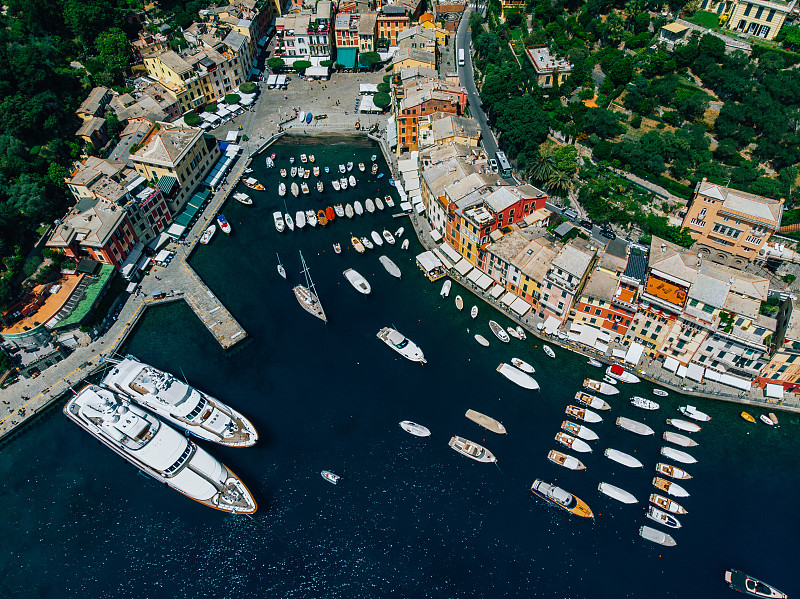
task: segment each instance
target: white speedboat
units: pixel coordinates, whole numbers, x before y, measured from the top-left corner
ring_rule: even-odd
[[[383,240],[381,236],[378,232],[373,230],[370,234],[371,237],[376,246],[382,246],[383,244]]]
[[[506,434],[507,431],[503,424],[495,419],[476,411],[470,409],[465,412],[465,417],[486,429],[497,434]]]
[[[322,478],[331,483],[336,485],[341,478],[340,476],[335,474],[331,471],[323,470],[321,473]]]
[[[312,170],[313,174],[315,177],[319,177],[320,173],[320,169],[319,166],[314,166]]]
[[[654,430],[649,426],[637,421],[624,417],[618,417],[616,421],[616,425],[621,428],[639,435],[644,436],[654,435]]]
[[[489,347],[489,342],[486,338],[479,334],[475,334],[477,335],[474,335],[475,340],[481,345],[485,347]]]
[[[290,214],[286,213],[284,218],[287,228],[291,231],[293,231],[295,227],[294,226],[294,221]]]
[[[496,370],[506,378],[523,388],[535,390],[539,389],[539,384],[534,378],[529,375],[506,363],[501,363]]]
[[[345,174],[346,172],[346,168],[344,164],[339,164],[338,167],[338,169],[341,174]]]
[[[676,517],[661,510],[654,506],[649,506],[647,513],[648,518],[665,526],[676,529],[682,526]]]
[[[339,181],[339,186],[342,191],[343,191],[347,190],[348,186],[347,180],[344,178],[340,178]]]
[[[484,463],[489,463],[497,461],[494,455],[487,449],[482,446],[461,437],[453,436],[449,442],[449,446],[459,453],[476,461]]]
[[[341,203],[334,205],[334,211],[337,217],[342,218],[345,216],[345,212],[343,207]]]
[[[548,453],[548,460],[556,464],[571,470],[579,471],[581,470],[585,470],[585,466],[581,461],[574,457],[564,453],[554,450],[550,450]]]
[[[284,168],[280,169],[280,175],[282,178],[286,178],[287,177],[287,173],[286,169],[282,169]]]
[[[694,420],[702,422],[708,422],[711,418],[709,415],[699,410],[695,406],[687,405],[677,408],[683,415],[688,417]]]
[[[555,353],[553,349],[547,345],[543,345],[542,349],[547,356],[553,359],[556,357]]]
[[[443,298],[448,297],[451,289],[452,284],[451,280],[447,279],[444,283],[440,292],[440,296]]]
[[[520,340],[522,339],[517,330],[516,327],[513,327],[509,326],[505,328],[510,336]]]
[[[665,446],[661,448],[660,454],[664,456],[674,460],[681,463],[688,464],[692,464],[698,462],[694,457],[687,453],[673,448],[668,446]]]
[[[352,175],[350,175],[348,179],[349,186],[353,188],[356,186],[356,180],[354,176]]]
[[[663,434],[663,438],[664,440],[679,446],[686,447],[693,447],[699,445],[695,440],[687,436],[677,433],[670,431],[665,431]]]
[[[278,190],[279,196],[284,197],[286,194],[286,184],[282,181],[279,185]]]
[[[661,389],[653,389],[653,394],[660,397],[666,397],[668,396],[668,392]]]
[[[244,447],[254,445],[258,438],[255,428],[244,416],[221,401],[192,387],[168,373],[141,362],[132,356],[127,356],[110,370],[103,379],[101,384],[122,395],[154,413],[161,418],[199,438],[224,445]]]
[[[253,201],[248,194],[242,193],[234,193],[233,198],[244,205],[252,205]]]
[[[216,226],[213,222],[205,229],[200,239],[200,243],[205,245],[209,244],[214,235],[216,231]]]
[[[394,233],[395,237],[399,238],[403,236],[404,232],[404,227],[400,226]]]
[[[493,320],[489,320],[489,326],[491,330],[494,334],[501,342],[506,343],[510,343],[510,338],[506,331],[498,323]]]
[[[353,219],[354,213],[353,206],[349,203],[348,202],[345,206],[345,215],[349,218]]]
[[[626,453],[611,448],[607,448],[604,453],[604,455],[613,461],[624,465],[631,468],[643,468],[643,464],[636,458]]]
[[[154,479],[205,505],[225,512],[250,514],[257,510],[256,502],[245,485],[231,470],[185,436],[121,395],[95,385],[88,385],[68,400],[63,409],[66,416],[104,445]]]
[[[579,402],[591,408],[602,410],[609,410],[610,406],[607,402],[593,395],[580,391],[573,397]]]
[[[401,421],[399,424],[402,429],[407,432],[415,436],[422,437],[427,437],[431,435],[430,430],[426,427],[418,424],[411,421]]]
[[[602,493],[616,500],[626,504],[631,504],[639,502],[634,495],[620,488],[605,482],[600,482],[597,489]]]
[[[379,260],[384,267],[388,273],[396,278],[402,278],[402,273],[398,266],[386,256],[383,255],[379,257]]]
[[[586,426],[577,424],[567,420],[563,421],[561,426],[562,430],[582,439],[589,441],[596,440],[599,438],[597,434]]]
[[[555,437],[555,440],[567,447],[581,453],[589,453],[592,451],[590,446],[584,441],[562,432],[558,432]]]
[[[603,364],[597,360],[591,358],[588,360],[588,364],[594,367],[602,368]]]
[[[393,208],[395,204],[394,199],[393,201],[392,197],[388,195],[384,197],[384,201],[388,207]]]
[[[353,269],[351,268],[344,271],[343,273],[346,278],[355,289],[362,294],[367,295],[371,293],[371,287],[365,277]]]
[[[276,229],[279,233],[285,231],[285,223],[283,219],[283,213],[279,211],[275,211],[273,214],[274,225]]]
[[[655,487],[667,493],[672,496],[679,497],[688,497],[690,493],[678,484],[659,477],[654,477],[652,483]]]
[[[597,423],[602,422],[602,417],[598,414],[589,409],[578,406],[568,405],[565,409],[565,413],[588,423]]]
[[[527,335],[524,329],[519,325],[517,325],[516,330],[517,335],[519,339],[523,341],[527,339]]]
[[[524,372],[530,374],[536,373],[534,367],[519,358],[513,357],[511,360],[511,364],[515,367]]]
[[[306,154],[301,154],[300,157],[301,162],[303,163],[307,163],[308,159]],[[300,119],[300,120],[304,120],[305,118],[305,114],[301,112],[302,116]]]
[[[374,202],[377,209],[382,211],[383,209],[384,211],[384,205],[383,201],[379,198],[375,198]]]
[[[348,172],[352,170],[353,168],[353,163],[352,161],[348,161],[346,167],[346,169]]]
[[[659,409],[660,405],[656,402],[639,396],[633,396],[630,400],[631,404],[636,407],[647,410],[655,410]]]
[[[308,169],[306,169],[304,170],[302,175],[304,179],[308,179],[310,176],[311,175],[311,171]]]
[[[307,223],[312,227],[316,227],[318,220],[316,214],[313,210],[306,210],[305,214]]]
[[[308,194],[309,192],[309,187],[307,183],[306,182],[302,182],[301,185],[301,190],[303,194]]]
[[[360,237],[362,243],[366,249],[374,249],[374,244],[365,236]]]
[[[664,511],[674,514],[687,514],[688,512],[683,506],[673,500],[658,494],[653,493],[649,497],[649,501]]]
[[[339,191],[341,190],[341,186],[338,180],[334,179],[331,183],[333,188],[335,191]]]
[[[365,167],[364,163],[360,163],[359,162],[358,167],[361,172],[363,172],[365,171]]]
[[[639,534],[642,538],[663,546],[671,547],[676,545],[675,539],[668,534],[648,526],[642,526],[639,530]]]
[[[315,156],[312,154],[308,156],[309,162],[314,163],[315,163]],[[319,167],[314,167],[317,168]]]
[[[619,364],[611,364],[606,370],[606,375],[625,383],[640,383],[640,378],[625,370]]]
[[[271,156],[267,156],[265,160],[266,167],[268,168],[272,168],[275,166],[273,158]]]
[[[297,167],[293,166],[292,166],[290,172],[290,176],[293,178],[297,177],[298,171]]]
[[[358,200],[356,200],[353,205],[354,210],[356,215],[360,216],[363,215],[364,211],[361,202]]]
[[[666,423],[680,430],[692,433],[701,431],[701,427],[695,423],[680,419],[667,419]]]
[[[404,239],[401,245],[401,249],[404,250],[408,250],[410,244],[409,239]]]
[[[585,388],[593,391],[599,393],[606,395],[614,395],[619,393],[619,390],[614,386],[607,383],[598,381],[593,379],[588,378],[584,380],[583,384]]]
[[[298,210],[295,215],[295,223],[298,229],[303,229],[306,224],[306,219],[305,214],[302,210]]]
[[[657,472],[676,479],[691,479],[692,477],[688,472],[676,466],[669,464],[658,462],[655,468]]]
[[[373,200],[369,198],[368,197],[365,201],[365,209],[370,213],[374,213],[375,209],[375,206]]]
[[[388,230],[385,229],[382,231],[382,235],[385,240],[388,244],[393,245],[396,243],[395,239],[392,235]]]
[[[292,194],[294,197],[298,197],[299,193],[299,187],[296,182],[292,182],[290,189]]]
[[[478,308],[476,305],[472,307],[470,311],[471,318],[473,319],[477,318],[478,314]]]
[[[384,327],[377,333],[377,337],[402,356],[408,360],[425,364],[426,360],[422,351],[416,344],[393,328],[389,327]]]
[[[323,181],[318,181],[316,185],[317,190],[320,194],[321,193],[324,191],[324,185]]]

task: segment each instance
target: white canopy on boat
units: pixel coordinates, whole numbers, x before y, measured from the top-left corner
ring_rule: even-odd
[[[664,361],[663,367],[667,370],[671,371],[671,372],[675,373],[680,363],[676,359],[671,357],[667,357]]]
[[[625,363],[636,366],[639,362],[645,349],[644,346],[635,342],[631,344],[631,345],[625,357]]]
[[[462,258],[455,266],[455,270],[461,275],[463,276],[473,270],[473,266],[466,258]]]
[[[784,394],[784,390],[782,385],[768,383],[765,387],[765,393],[767,397],[782,399]]]
[[[516,297],[513,302],[510,306],[510,309],[519,315],[523,316],[532,309],[532,305],[523,299],[518,297]]]
[[[687,367],[687,372],[686,377],[690,379],[698,382],[702,382],[705,372],[705,368],[696,363],[690,363]]]
[[[440,247],[441,250],[450,261],[454,264],[458,262],[462,257],[457,250],[452,247],[449,243],[445,242]]]
[[[553,316],[548,316],[544,324],[544,330],[546,334],[551,335],[556,332],[561,323],[561,321]]]
[[[490,293],[491,296],[495,299],[499,298],[503,293],[504,291],[503,285],[495,284]]]

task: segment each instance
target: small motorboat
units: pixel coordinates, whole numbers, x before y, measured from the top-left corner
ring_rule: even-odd
[[[768,416],[769,417],[773,424],[777,426],[779,423],[777,416],[773,413],[769,413]]]
[[[691,479],[692,477],[689,473],[679,467],[664,463],[658,462],[655,468],[657,473],[663,474],[672,478],[679,479]]]
[[[318,166],[314,166],[312,170],[315,177],[319,177],[320,172],[320,168]]]
[[[370,234],[371,237],[376,246],[382,246],[383,244],[383,240],[380,234],[373,230]]]
[[[602,363],[597,360],[590,358],[587,363],[592,366],[597,367],[602,367],[603,365]]]
[[[585,466],[581,461],[574,457],[555,450],[550,450],[547,457],[549,461],[568,469],[578,471],[585,470]]]
[[[606,375],[625,383],[640,383],[640,378],[632,374],[623,369],[619,364],[613,364],[606,369]]]
[[[293,219],[289,213],[286,213],[284,218],[286,226],[290,231],[293,231],[295,227]]]
[[[345,206],[345,215],[349,218],[353,218],[354,214],[353,206],[349,203],[348,202]]]
[[[510,338],[506,331],[498,323],[493,320],[489,320],[489,326],[491,330],[494,334],[501,342],[506,343],[510,343]]]
[[[524,372],[530,374],[534,374],[535,370],[533,366],[522,360],[515,357],[511,359],[511,364],[515,367]]]
[[[285,183],[281,182],[279,185],[278,190],[279,196],[283,197],[284,196],[286,195],[286,187]]]
[[[371,169],[371,173],[372,175],[376,175],[378,171],[378,165],[375,163],[373,163]]]
[[[649,410],[655,410],[659,409],[660,405],[656,402],[642,397],[637,396],[633,396],[630,400],[631,405],[642,409]]]
[[[663,446],[660,451],[661,455],[669,458],[681,463],[688,464],[692,464],[698,462],[694,457],[687,453],[673,448],[668,446]]]
[[[312,227],[316,227],[318,220],[314,211],[310,209],[305,212],[307,223]]]
[[[346,165],[346,169],[348,172],[352,170],[353,168],[353,163],[352,161],[348,161]]]
[[[682,447],[692,447],[700,445],[693,439],[684,435],[670,431],[665,431],[663,434],[663,439],[666,441]]]
[[[638,499],[630,493],[620,488],[605,482],[600,482],[597,489],[602,493],[616,500],[626,504],[638,503]]]
[[[667,419],[666,423],[680,430],[692,433],[701,431],[701,427],[695,423],[680,419]]]
[[[769,426],[774,426],[774,424],[770,418],[767,415],[761,414],[758,419]]]
[[[362,236],[360,239],[362,243],[366,249],[372,249],[375,247],[373,243],[365,236]]]
[[[343,191],[347,190],[348,186],[347,179],[343,178],[339,178],[339,186],[342,191]]]
[[[302,175],[304,179],[308,179],[309,178],[311,173],[310,169],[305,169]]]
[[[301,154],[300,157],[301,162],[303,163],[307,163],[308,161],[307,155],[305,154]],[[300,120],[302,120],[301,118]]]
[[[408,238],[404,239],[401,245],[401,249],[404,250],[408,250],[410,243]]]
[[[254,178],[244,178],[242,181],[246,186],[252,189],[262,191],[266,188]]]
[[[371,287],[365,277],[350,267],[344,271],[343,274],[350,284],[360,293],[367,296],[371,291]]]
[[[647,513],[648,518],[665,526],[676,529],[682,526],[676,517],[661,510],[654,506],[649,506]]]
[[[298,229],[303,229],[306,224],[306,217],[304,211],[298,210],[295,215],[295,223]]]
[[[787,599],[788,595],[774,587],[739,570],[735,569],[730,569],[725,572],[724,578],[726,582],[733,589],[751,596],[770,599]]]
[[[653,389],[653,394],[660,397],[666,397],[668,396],[668,392],[661,389]]]
[[[265,163],[267,168],[272,168],[276,165],[274,165],[274,160],[272,157],[268,156],[269,157],[266,157]]]
[[[458,294],[455,298],[455,304],[456,308],[460,311],[462,311],[464,305],[462,297]]]
[[[377,155],[375,154],[374,153],[371,157],[371,162],[375,163],[377,159]]]
[[[673,500],[658,494],[654,493],[649,496],[649,501],[653,504],[666,511],[673,514],[686,514],[689,512],[682,506]]]
[[[577,424],[567,420],[564,420],[561,425],[562,430],[576,436],[577,437],[589,441],[596,440],[599,438],[597,434],[586,426]]]
[[[345,216],[345,212],[343,207],[341,203],[333,206],[335,214],[337,217],[342,218]]]
[[[524,388],[534,390],[539,389],[539,384],[534,378],[506,363],[501,363],[495,370],[514,383]]]
[[[299,193],[299,187],[297,183],[293,181],[290,188],[291,192],[294,197],[298,197]]]
[[[344,164],[339,164],[338,167],[338,169],[341,174],[345,174],[346,172],[346,168]]]
[[[341,477],[327,470],[323,470],[320,475],[327,481],[333,484],[337,484]]]
[[[676,542],[672,536],[659,530],[646,526],[642,526],[639,530],[639,534],[642,538],[663,546],[671,547],[676,545]]]
[[[286,179],[287,173],[286,169],[282,169],[284,168],[280,169],[280,176]]]
[[[449,446],[459,453],[476,461],[484,463],[489,463],[497,461],[494,455],[487,449],[462,437],[454,436],[449,440]]]
[[[624,417],[618,417],[616,421],[616,425],[624,430],[643,436],[654,435],[654,430],[649,426],[635,420]]]
[[[556,356],[554,351],[551,347],[547,345],[543,345],[542,349],[547,356],[553,359],[555,359]]]
[[[352,175],[350,175],[348,179],[348,182],[350,187],[355,188],[356,186],[356,180],[354,176]]]
[[[312,154],[308,156],[309,162],[314,163],[315,163],[315,156]]]
[[[740,415],[742,419],[746,420],[746,421],[751,423],[755,423],[755,419],[752,415],[745,411],[742,411]]]
[[[470,314],[473,319],[477,318],[478,312],[478,308],[476,305],[471,308]]]
[[[404,233],[404,227],[400,226],[394,233],[395,237],[402,237]]]
[[[516,328],[516,332],[519,339],[523,341],[527,339],[527,335],[524,329],[519,325]]]
[[[580,391],[575,394],[575,400],[588,407],[603,410],[609,410],[610,408],[609,404],[596,396]]]
[[[606,375],[606,376],[603,377],[603,382],[616,386],[617,385],[619,381],[617,379],[610,377]]]
[[[341,186],[338,180],[334,179],[331,184],[335,191],[339,191],[341,190]]]
[[[411,421],[403,421],[399,423],[399,424],[402,429],[407,432],[415,436],[422,437],[427,437],[431,435],[430,430],[426,427],[418,424]]]
[[[443,298],[448,297],[451,289],[452,284],[451,280],[447,279],[444,283],[440,292],[440,296]]]
[[[374,203],[372,199],[369,198],[365,200],[365,209],[370,213],[374,213],[375,209],[375,207]]]
[[[711,418],[709,415],[699,410],[694,406],[690,405],[682,406],[678,408],[679,412],[688,417],[694,420],[702,422],[708,422]]]
[[[291,166],[290,174],[292,178],[296,177],[297,175],[298,170],[297,167],[293,166],[292,168]]]
[[[301,190],[303,194],[308,194],[309,192],[309,187],[307,183],[306,182],[302,182],[301,185]]]
[[[247,194],[243,193],[235,193],[233,196],[235,200],[236,200],[244,205],[252,205],[253,201]]]
[[[606,395],[615,395],[619,393],[619,390],[614,386],[607,383],[598,381],[593,379],[588,378],[583,381],[583,387],[592,391]]]
[[[374,201],[375,205],[378,210],[384,210],[384,204],[382,200],[378,197],[376,197]]]
[[[352,236],[351,239],[351,243],[356,251],[363,254],[365,252],[365,248],[363,244],[361,242],[356,236]]]
[[[509,335],[517,339],[521,339],[521,338],[518,333],[516,328],[514,327],[508,326],[510,327],[506,327],[506,329]]]
[[[214,235],[216,231],[216,225],[212,222],[204,231],[200,239],[200,243],[205,245],[209,244]]]
[[[581,406],[568,405],[565,410],[565,413],[578,419],[591,423],[597,423],[602,422],[602,417],[598,414],[586,408],[580,407]]]
[[[363,215],[364,211],[361,202],[358,200],[356,200],[353,205],[354,210],[355,214],[360,216]]]
[[[330,206],[328,206],[325,210],[325,215],[329,223],[330,222],[331,222],[335,219],[336,215],[334,209]]]
[[[294,164],[296,161],[295,157],[293,156],[292,155],[289,159],[290,164]]]
[[[389,274],[393,276],[398,279],[402,277],[402,273],[398,266],[386,256],[383,255],[379,257],[379,260]]]
[[[688,497],[689,493],[681,486],[675,483],[659,477],[654,477],[652,483],[656,488],[676,497]]]
[[[536,479],[532,485],[531,490],[534,494],[579,517],[590,518],[594,517],[593,512],[583,500],[559,487],[545,482],[540,479]]]
[[[393,208],[395,204],[394,201],[391,196],[388,195],[384,197],[384,201],[388,207]]]
[[[217,221],[223,233],[230,235],[232,231],[231,227],[224,215],[220,214],[217,217]]]
[[[390,232],[386,229],[382,230],[382,235],[388,244],[393,245],[397,242]]]
[[[324,186],[323,181],[318,181],[316,185],[317,191],[321,193],[324,191]]]
[[[359,163],[358,166],[359,171],[363,172],[365,171],[365,167],[364,163]]]
[[[337,254],[341,254],[342,249],[341,248],[341,244],[337,242],[333,244],[333,248],[335,253]]]
[[[274,225],[276,229],[279,233],[285,231],[285,223],[283,217],[283,213],[279,211],[275,211],[273,214]]]
[[[474,335],[475,340],[481,345],[485,347],[489,347],[489,342],[486,338],[479,334],[475,334],[477,335]]]
[[[558,432],[555,436],[555,440],[567,447],[579,453],[589,453],[592,451],[590,446],[584,441],[563,432]]]
[[[312,113],[311,114],[310,112],[306,114],[305,120],[306,124],[310,124],[313,118]]]
[[[626,453],[611,448],[605,449],[604,455],[613,461],[624,465],[631,468],[643,468],[643,464],[636,458]]]
[[[328,220],[326,214],[324,210],[321,209],[317,211],[317,219],[319,223],[321,226],[325,226],[328,224]]]

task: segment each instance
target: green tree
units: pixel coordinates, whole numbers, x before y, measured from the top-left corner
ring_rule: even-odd
[[[183,115],[183,119],[186,125],[190,127],[196,127],[202,122],[202,118],[198,114],[194,112],[189,112]]]
[[[371,70],[380,62],[380,55],[376,52],[366,52],[359,55],[359,64]]]
[[[252,94],[257,90],[257,85],[253,82],[244,82],[239,86],[239,90],[244,94]]]
[[[520,26],[522,22],[522,14],[518,12],[510,12],[506,17],[506,23],[511,30]]]
[[[560,170],[556,170],[551,173],[546,182],[546,187],[550,193],[559,197],[566,197],[572,185],[572,175]]]
[[[272,56],[274,57],[269,58],[267,62],[267,66],[274,71],[283,68],[285,64],[284,60],[279,57]]]
[[[302,74],[307,68],[311,66],[311,62],[306,60],[298,60],[293,62],[293,69],[299,73]]]
[[[108,134],[111,139],[117,139],[125,126],[124,122],[120,122],[116,115],[113,111],[110,110],[105,113],[106,125]]]
[[[120,75],[126,71],[131,61],[131,52],[129,43],[125,34],[120,28],[113,28],[108,31],[100,33],[97,37],[95,42],[95,46],[98,52],[98,57],[103,66],[112,79],[117,79]]]
[[[224,100],[227,105],[236,104],[241,100],[241,96],[237,94],[233,93],[230,93],[225,95]]]
[[[554,154],[550,146],[540,147],[531,167],[531,176],[536,180],[540,182],[546,182],[555,170],[556,166],[556,162]]]
[[[564,145],[554,151],[555,168],[558,170],[566,173],[572,175],[576,172],[578,167],[577,154],[577,150],[575,146],[571,145]]]
[[[477,37],[483,30],[482,26],[483,22],[483,19],[480,13],[476,11],[470,13],[469,21],[469,25],[473,42]]]
[[[615,137],[623,132],[623,127],[621,126],[617,115],[609,110],[599,108],[597,109],[590,109],[586,114],[584,121],[584,131],[587,133],[595,133],[603,139],[607,139]]]
[[[377,107],[381,108],[385,108],[390,105],[391,101],[391,97],[386,93],[378,93],[373,96],[373,102]]]
[[[211,113],[216,113],[218,110],[218,105],[215,103],[211,103],[207,105],[206,104],[205,111]]]

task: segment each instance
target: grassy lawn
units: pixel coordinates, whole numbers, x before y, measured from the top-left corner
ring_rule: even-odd
[[[718,19],[719,15],[711,12],[699,10],[691,17],[683,17],[688,21],[707,29],[719,29],[719,23]]]
[[[523,35],[522,31],[520,28],[516,28],[510,32],[510,35],[515,42],[518,42],[522,39]]]

